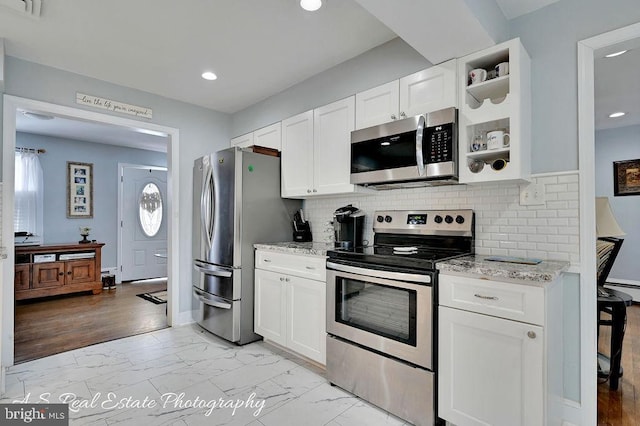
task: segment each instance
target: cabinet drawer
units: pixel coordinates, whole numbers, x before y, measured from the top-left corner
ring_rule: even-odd
[[[256,250],[256,258],[255,267],[260,269],[292,275],[324,282],[326,279],[326,271],[325,267],[326,261],[325,257],[312,256],[289,254],[277,252]]]
[[[544,324],[544,289],[540,287],[448,275],[440,275],[438,283],[439,297],[439,305],[457,308],[465,310],[528,323],[542,325]]]

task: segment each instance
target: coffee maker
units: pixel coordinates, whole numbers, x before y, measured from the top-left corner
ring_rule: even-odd
[[[334,213],[333,223],[335,240],[335,247],[337,248],[350,250],[356,247],[362,246],[363,240],[363,233],[365,213],[350,204],[346,206],[338,208]]]

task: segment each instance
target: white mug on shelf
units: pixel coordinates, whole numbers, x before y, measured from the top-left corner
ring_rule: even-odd
[[[509,147],[510,143],[510,134],[505,132],[504,130],[495,130],[487,133],[487,146],[489,150],[492,150]]]
[[[487,78],[487,72],[486,70],[481,68],[470,70],[469,75],[471,83],[469,84],[474,84],[485,81]]]
[[[497,75],[497,77],[501,77],[509,74],[509,62],[504,62],[497,64],[495,67],[495,71]]]

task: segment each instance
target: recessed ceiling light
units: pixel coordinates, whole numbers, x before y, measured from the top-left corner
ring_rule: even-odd
[[[215,73],[208,71],[206,72],[205,72],[201,75],[203,79],[212,81],[217,79],[217,75]]]
[[[50,115],[39,113],[27,111],[22,111],[23,115],[27,117],[42,120],[50,120],[54,119],[54,117]]]
[[[308,11],[315,11],[319,9],[322,5],[322,1],[320,0],[300,0],[300,6],[304,9]]]
[[[621,117],[625,115],[625,112],[616,112],[609,115],[610,118],[614,118]]]
[[[604,56],[607,58],[611,58],[614,57],[619,56],[627,52],[629,50],[623,50],[616,52],[615,52]]]

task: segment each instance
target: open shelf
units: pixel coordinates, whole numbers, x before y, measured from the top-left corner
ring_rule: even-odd
[[[471,152],[466,153],[466,157],[472,159],[479,159],[483,160],[499,158],[508,158],[510,153],[510,148],[506,148],[490,150],[486,150]]]
[[[496,99],[505,98],[509,91],[509,75],[499,77],[470,85],[466,89],[467,93],[471,95],[476,102],[481,103],[486,99]]]

